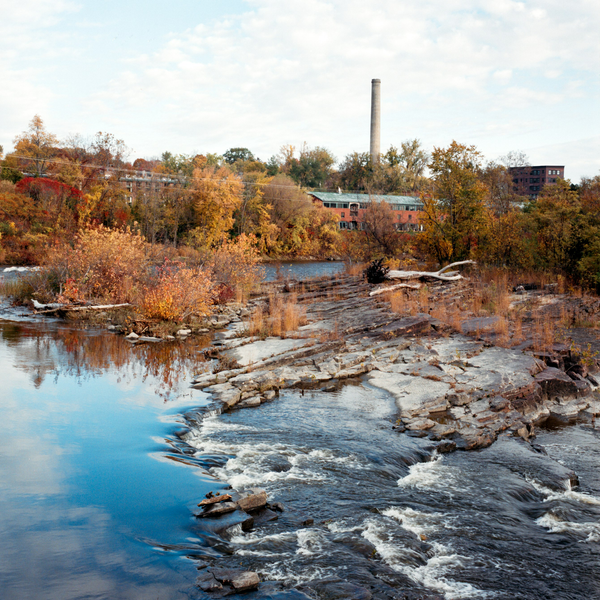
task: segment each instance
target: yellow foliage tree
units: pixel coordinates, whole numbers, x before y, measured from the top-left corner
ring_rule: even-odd
[[[479,179],[482,157],[474,146],[466,146],[453,141],[448,148],[434,148],[429,166],[432,175],[431,192],[424,200],[424,210],[420,220],[426,231],[420,235],[421,246],[441,264],[471,257],[477,246],[479,238],[485,234],[488,218],[485,202],[487,188]]]
[[[239,177],[225,167],[207,167],[195,169],[192,191],[193,196],[196,228],[190,233],[190,240],[194,246],[205,249],[217,246],[224,240],[234,224],[234,214],[242,202],[243,184]]]
[[[43,121],[39,115],[35,115],[29,124],[28,130],[15,137],[13,142],[15,147],[14,155],[18,162],[19,166],[23,171],[33,173],[37,176],[44,176],[52,165],[52,159],[56,153],[56,147],[59,141],[55,135],[46,131]]]

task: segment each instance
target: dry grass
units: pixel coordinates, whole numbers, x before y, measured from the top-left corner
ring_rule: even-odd
[[[344,266],[344,273],[348,275],[354,275],[352,276],[361,275],[366,267],[366,264],[357,262],[345,261]]]
[[[517,345],[524,341],[524,338],[522,326],[522,317],[520,312],[515,312],[513,320],[513,334],[512,339],[513,345]]]
[[[534,319],[533,326],[533,350],[539,352],[547,352],[551,351],[554,344],[555,344],[558,332],[555,322],[546,317],[538,316]]]
[[[501,316],[496,322],[494,327],[497,338],[497,345],[505,347],[510,345],[509,323],[505,316]]]
[[[407,299],[405,294],[402,290],[390,293],[389,300],[391,307],[392,312],[396,313],[401,314],[405,311],[406,307],[406,301]]]
[[[298,330],[298,328],[306,323],[306,316],[305,309],[298,303],[297,294],[278,295],[271,293],[268,298],[267,306],[259,307],[252,314],[247,327],[248,335],[257,336],[264,340],[267,337],[287,337],[289,333]]]
[[[385,298],[390,304],[391,311],[400,315],[414,315],[420,312],[429,314],[455,331],[462,332],[462,322],[469,319],[494,316],[499,317],[492,328],[477,328],[471,334],[478,339],[485,339],[500,346],[513,347],[528,341],[536,352],[552,351],[554,345],[561,340],[562,330],[568,327],[591,327],[600,328],[600,323],[597,319],[587,318],[560,304],[553,315],[546,310],[543,316],[533,317],[543,305],[536,293],[527,298],[513,295],[513,287],[524,284],[531,284],[544,295],[562,294],[565,288],[571,297],[581,293],[580,289],[568,288],[564,278],[549,276],[543,273],[510,273],[502,269],[487,269],[480,272],[471,274],[469,280],[453,288],[436,286],[423,287],[418,290],[404,289],[389,293]]]

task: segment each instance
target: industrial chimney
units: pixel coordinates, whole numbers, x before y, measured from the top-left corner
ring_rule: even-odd
[[[380,149],[380,116],[381,112],[380,107],[380,79],[372,79],[371,113],[370,146],[370,154],[372,162],[374,163],[379,161]]]

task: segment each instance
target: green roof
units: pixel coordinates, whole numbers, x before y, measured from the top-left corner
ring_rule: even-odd
[[[373,199],[379,202],[384,201],[390,204],[415,205],[424,205],[419,197],[407,196],[372,194],[344,193],[322,192],[308,192],[308,194],[324,202],[357,202],[368,203]]]

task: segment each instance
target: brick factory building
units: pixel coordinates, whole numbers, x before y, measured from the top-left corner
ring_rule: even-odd
[[[423,230],[419,222],[419,214],[423,209],[423,202],[417,197],[405,196],[346,193],[314,192],[308,192],[314,203],[332,211],[340,217],[339,228],[348,230],[359,229],[363,228],[364,213],[371,202],[387,202],[395,213],[395,225],[398,230],[411,231]]]
[[[510,167],[509,171],[513,179],[516,193],[522,196],[526,196],[532,199],[537,198],[544,185],[556,183],[557,179],[564,179],[564,166],[524,166],[520,167]]]

